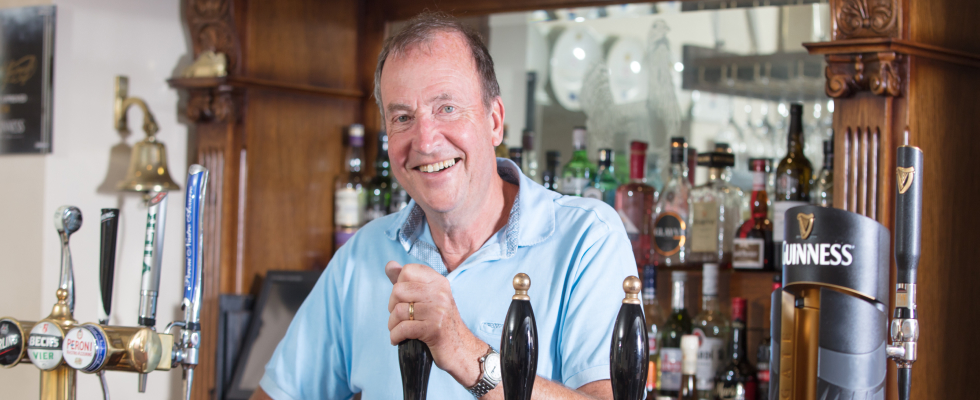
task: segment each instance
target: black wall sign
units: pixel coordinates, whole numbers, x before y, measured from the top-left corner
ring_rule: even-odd
[[[51,153],[52,87],[52,74],[56,9],[54,5],[0,10],[0,86],[0,154]]]

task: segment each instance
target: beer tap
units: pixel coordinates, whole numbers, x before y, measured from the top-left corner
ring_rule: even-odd
[[[163,191],[151,193],[148,205],[146,231],[141,279],[138,325],[155,330],[156,322],[155,318],[160,277],[162,253],[165,229],[167,201],[168,192]],[[144,394],[146,387],[146,381],[147,377],[145,373],[139,373],[138,391]]]
[[[610,376],[614,399],[619,400],[638,400],[643,399],[649,364],[648,358],[649,346],[645,318],[638,295],[641,289],[641,281],[635,276],[629,276],[624,280],[623,288],[626,294],[619,313],[614,324],[610,352]]]
[[[536,375],[538,352],[538,342],[535,319],[528,294],[531,283],[529,276],[524,273],[518,273],[513,279],[515,294],[505,318],[501,338],[500,352],[504,398],[508,400],[530,400]]]
[[[118,228],[119,210],[112,208],[101,209],[100,264],[100,281],[101,299],[102,307],[100,311],[101,314],[99,322],[100,325],[108,325],[111,313],[111,308],[116,250]],[[97,374],[99,378],[103,392],[104,400],[109,400],[108,387],[104,372],[100,370]]]
[[[73,313],[75,301],[73,272],[73,268],[69,244],[69,237],[81,227],[82,221],[82,213],[77,207],[71,206],[65,206],[58,208],[55,214],[55,226],[61,240],[61,266],[59,288],[67,291],[67,303],[69,311]]]
[[[201,332],[200,317],[203,287],[202,282],[203,256],[203,237],[202,226],[208,175],[208,170],[200,165],[195,164],[189,167],[185,203],[185,269],[183,298],[180,306],[184,312],[184,320],[170,323],[164,331],[169,335],[173,327],[180,327],[181,334],[173,354],[173,364],[181,364],[183,368],[184,398],[190,400],[193,383],[194,370],[198,363]]]
[[[919,329],[916,313],[916,286],[917,268],[921,250],[922,176],[923,153],[919,148],[905,144],[898,148],[896,160],[897,192],[896,196],[894,248],[897,274],[896,281],[896,304],[890,329],[891,343],[887,348],[888,357],[894,360],[897,365],[898,396],[900,400],[908,400],[910,395],[911,379],[911,367],[917,357],[917,344]]]
[[[426,399],[427,388],[433,359],[430,351],[426,344],[420,340],[416,339],[409,339],[398,344],[399,364],[403,385],[403,400],[422,400]]]

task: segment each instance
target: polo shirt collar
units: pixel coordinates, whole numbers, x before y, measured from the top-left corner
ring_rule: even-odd
[[[562,195],[545,188],[524,175],[512,160],[497,157],[497,173],[504,180],[520,187],[510,214],[507,225],[489,239],[487,244],[502,238],[500,258],[512,257],[518,247],[535,245],[548,239],[555,230],[555,217],[554,200]],[[392,221],[385,232],[388,239],[399,241],[408,253],[421,241],[423,232],[429,231],[423,226],[427,223],[423,209],[412,200]],[[430,245],[423,240],[424,245]]]

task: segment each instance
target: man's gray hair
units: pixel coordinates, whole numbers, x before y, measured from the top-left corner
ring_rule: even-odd
[[[443,12],[427,12],[422,13],[410,20],[402,30],[386,40],[379,56],[375,76],[374,97],[381,112],[383,126],[386,126],[385,113],[381,97],[380,80],[386,59],[391,55],[396,55],[412,49],[417,46],[427,44],[439,33],[458,33],[463,35],[472,53],[481,82],[482,98],[485,108],[489,111],[493,100],[500,96],[499,85],[495,75],[493,61],[487,48],[478,32],[471,28],[464,25],[458,20]]]

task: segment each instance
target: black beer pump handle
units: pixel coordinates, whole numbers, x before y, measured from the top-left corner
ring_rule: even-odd
[[[512,302],[506,316],[501,337],[500,354],[501,362],[502,384],[505,400],[530,400],[536,375],[538,352],[536,325],[528,293],[531,284],[529,276],[523,273],[518,273],[513,280],[513,285],[516,293],[512,298]]]
[[[101,211],[100,270],[100,285],[102,304],[104,315],[100,320],[100,324],[107,325],[111,314],[111,307],[113,287],[114,273],[119,217],[119,209],[111,208],[103,208]]]
[[[901,400],[910,400],[911,384],[911,368],[897,368],[898,398]]]
[[[403,396],[404,400],[422,400],[426,399],[427,388],[433,359],[430,351],[426,344],[417,339],[409,339],[398,344],[399,364],[402,378],[403,388]]]
[[[915,284],[921,249],[922,183],[922,176],[923,153],[919,148],[911,146],[899,146],[897,153],[896,164],[897,190],[895,216],[895,255],[897,271],[896,284]]]
[[[638,277],[630,276],[624,280],[623,287],[626,294],[619,313],[614,324],[610,352],[610,374],[614,400],[642,400],[644,395],[649,364],[648,360],[649,346],[645,318],[638,295],[641,289],[641,283]]]

